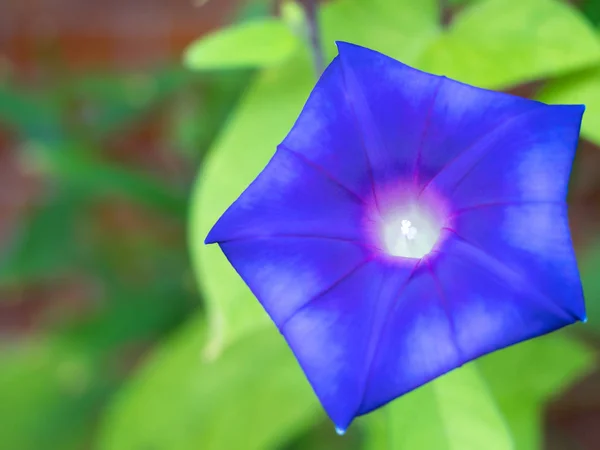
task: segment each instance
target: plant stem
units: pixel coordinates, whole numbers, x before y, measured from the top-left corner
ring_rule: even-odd
[[[451,21],[452,17],[451,11],[449,3],[449,0],[439,0],[439,4],[440,22],[442,26],[444,29],[448,27]]]
[[[299,0],[299,2],[303,7],[305,11],[309,38],[309,42],[311,49],[315,71],[319,78],[324,70],[324,57],[322,48],[320,31],[318,21],[318,13],[317,0]]]

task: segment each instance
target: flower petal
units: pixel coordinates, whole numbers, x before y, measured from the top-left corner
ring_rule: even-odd
[[[506,121],[451,161],[445,168],[432,179],[425,190],[432,189],[441,194],[451,203],[454,210],[488,203],[546,201],[564,202],[566,198],[567,186],[572,164],[577,146],[580,125],[584,106],[549,106],[545,105],[525,112]]]
[[[339,429],[345,430],[356,415],[364,414],[479,356],[585,319],[583,293],[570,237],[565,197],[584,107],[578,106],[553,106],[469,86],[446,78],[424,73],[378,53],[351,44],[339,43],[339,54],[320,79],[293,128],[265,170],[224,214],[206,240],[217,243],[285,336],[321,402]],[[410,241],[426,237],[431,230],[433,250],[420,259],[398,257],[388,247],[386,238]],[[387,245],[380,245],[382,231]]]
[[[373,194],[364,145],[357,126],[357,120],[352,110],[345,89],[340,58],[336,57],[322,75],[311,94],[294,126],[281,145],[286,148],[301,155],[319,167],[361,198],[370,198]]]
[[[451,233],[432,263],[433,268],[445,294],[455,327],[457,344],[460,350],[463,362],[474,359],[482,355],[531,338],[545,334],[575,322],[577,318],[553,298],[540,291],[527,275],[508,266],[495,255],[491,255],[474,245]]]
[[[311,236],[331,237],[360,240],[362,237],[361,228],[363,221],[363,204],[354,195],[300,156],[280,148],[258,177],[227,210],[209,233],[205,243],[211,243],[251,237],[267,237],[271,235],[291,234]]]
[[[247,284],[276,324],[280,327],[302,306],[321,295],[341,280],[349,276],[368,259],[368,251],[355,243],[332,239],[320,238],[276,237],[247,239],[221,243],[221,248],[230,262]]]
[[[455,339],[452,320],[447,309],[446,302],[427,263],[423,260],[412,274],[409,280],[398,292],[384,322],[378,332],[377,348],[369,364],[363,400],[357,414],[365,414],[441,375],[461,365],[462,361]]]
[[[416,171],[417,186],[420,190],[434,177],[460,154],[467,150],[513,118],[530,111],[546,107],[541,103],[499,92],[482,89],[464,84],[444,77],[434,103],[430,120],[430,130],[424,138]]]
[[[432,109],[442,78],[419,71],[381,54],[355,45],[339,42],[338,47],[344,75],[345,88],[361,134],[376,191],[385,188],[386,184],[397,182],[399,178],[412,177],[422,143],[428,130]]]
[[[358,412],[364,396],[370,362],[377,348],[381,326],[386,320],[387,312],[397,298],[398,291],[410,276],[417,261],[406,260],[391,267],[379,261],[371,261],[358,268],[354,273],[305,306],[287,322],[282,331],[329,415],[339,429],[345,430]]]
[[[586,316],[582,288],[576,260],[570,236],[566,204],[544,203],[532,203],[517,205],[491,205],[464,211],[454,218],[453,229],[458,236],[471,245],[490,255],[525,279],[544,296],[552,300],[575,319],[585,321]]]
[[[357,414],[365,414],[453,369],[482,355],[555,330],[577,321],[570,312],[540,291],[523,275],[447,230],[442,245],[422,260],[419,267],[399,294],[389,312],[387,321],[381,328],[377,351],[372,361],[363,401]]]

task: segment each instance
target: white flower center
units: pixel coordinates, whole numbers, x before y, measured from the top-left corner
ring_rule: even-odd
[[[408,210],[393,213],[383,217],[380,227],[380,241],[386,253],[392,256],[411,258],[420,258],[424,256],[432,250],[440,234],[440,228],[432,218],[413,207]]]

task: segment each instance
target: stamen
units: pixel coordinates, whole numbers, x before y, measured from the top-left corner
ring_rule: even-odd
[[[406,257],[411,258],[421,258],[431,251],[440,234],[440,227],[433,218],[424,213],[415,206],[409,209],[395,212],[392,214],[384,215],[380,225],[379,238],[383,245],[385,252],[392,256]]]

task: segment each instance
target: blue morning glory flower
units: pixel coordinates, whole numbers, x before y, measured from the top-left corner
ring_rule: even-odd
[[[298,119],[263,172],[227,210],[207,236],[206,243],[218,243],[229,260],[254,293],[286,339],[332,421],[344,431],[356,416],[365,414],[455,368],[482,355],[585,319],[583,294],[568,225],[566,195],[584,107],[579,105],[550,105],[469,86],[447,78],[424,73],[371,50],[345,43],[338,43],[339,53],[319,80]]]

